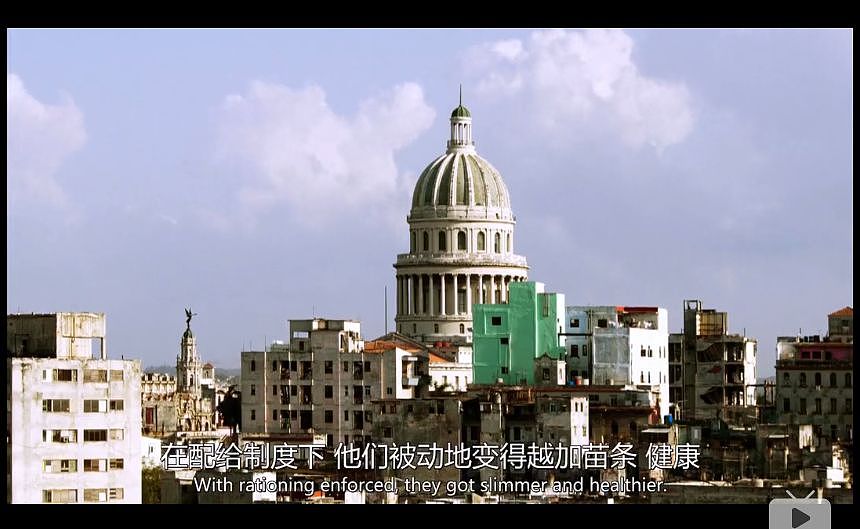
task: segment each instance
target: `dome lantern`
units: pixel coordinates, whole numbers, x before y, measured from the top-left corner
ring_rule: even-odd
[[[472,123],[470,111],[462,104],[462,85],[460,85],[460,98],[459,105],[452,111],[450,121],[450,139],[447,146],[448,152],[468,150],[474,151],[474,143],[472,139]]]

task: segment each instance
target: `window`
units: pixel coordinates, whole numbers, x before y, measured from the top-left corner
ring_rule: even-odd
[[[393,388],[389,387],[387,387],[386,390],[386,395],[392,395],[393,393]]]
[[[434,324],[434,333],[439,333],[439,326],[438,324]]]
[[[570,327],[574,328],[578,328],[580,326],[580,322],[578,318],[576,318],[570,320]]]
[[[458,249],[461,250],[466,250],[467,248],[466,237],[466,233],[462,231],[458,231]]]
[[[73,382],[77,381],[77,369],[53,369],[53,381],[58,382]]]
[[[272,371],[275,372],[277,371],[277,361],[273,361],[272,364]]]
[[[508,374],[509,372],[509,368],[506,366],[502,366],[501,369],[501,373],[504,374]]]
[[[646,355],[646,350],[644,346],[642,346],[640,350],[640,355],[641,357],[645,357]]]
[[[501,244],[500,239],[500,235],[497,231],[494,236],[494,252],[496,253],[500,253],[501,251],[501,247],[500,249]]]
[[[482,252],[485,251],[485,236],[484,232],[479,232],[477,236],[477,247],[478,251]]]
[[[423,251],[429,251],[429,236],[427,232],[423,232]]]
[[[83,437],[84,442],[102,442],[107,441],[107,436],[108,432],[104,429],[100,429],[96,430],[85,429]]]
[[[581,353],[584,358],[587,354],[588,345],[583,343]]]
[[[815,401],[815,414],[821,414],[822,412],[822,403],[820,398],[816,398]]]
[[[371,395],[371,386],[364,386],[364,395],[368,397],[372,396]]]
[[[502,320],[501,316],[492,316],[491,319],[491,325],[496,326],[500,326]]]
[[[251,360],[250,363],[250,371],[254,372],[256,369],[256,364],[255,360]]]
[[[255,384],[251,384],[250,389],[250,395],[253,396],[256,394],[256,386]]]
[[[446,234],[444,231],[440,231],[439,233],[438,231],[438,250],[441,251],[446,251]]]
[[[122,429],[110,429],[109,432],[109,436],[110,440],[123,440],[124,438],[124,430]]]
[[[369,373],[371,370],[371,362],[369,361],[365,361],[364,364],[364,370]]]
[[[550,380],[550,370],[547,368],[543,368],[542,371],[542,378],[545,382]],[[518,440],[520,439],[515,439]]]
[[[344,386],[344,396],[347,397],[349,396],[349,386]]]
[[[298,386],[292,385],[288,387],[290,387],[290,395],[293,396],[297,396],[298,394]]]
[[[845,376],[845,387],[848,388],[852,387],[852,384],[851,373],[846,373]]]
[[[84,502],[107,502],[107,489],[84,489]]]
[[[640,372],[640,383],[644,383],[645,381],[644,376],[644,372]]]
[[[333,386],[327,384],[324,388],[324,398],[329,399],[333,398]]]
[[[256,411],[255,409],[251,409],[250,415],[250,419],[253,421],[257,420],[256,419]]]
[[[124,409],[124,401],[119,399],[113,399],[109,401],[111,402],[109,407],[110,411],[123,411]]]
[[[576,344],[572,344],[570,347],[570,356],[573,357],[579,357],[579,346]]]
[[[506,252],[510,253],[511,251],[511,234],[507,234],[507,237]]]
[[[73,503],[77,502],[77,489],[52,489],[50,490],[43,490],[43,503]]]
[[[56,459],[54,460],[43,460],[43,472],[48,473],[72,473],[77,472],[77,459]]]
[[[807,403],[806,399],[802,398],[800,400],[800,408],[799,412],[802,416],[807,414]]]
[[[124,498],[124,488],[110,488],[108,496],[110,500],[119,500]]]
[[[653,357],[653,352],[650,346],[648,346],[647,351],[647,356],[650,357],[648,358]]]
[[[831,398],[830,401],[830,406],[829,413],[832,414],[836,414],[837,412],[837,399],[835,398]]]
[[[384,427],[383,430],[383,437],[387,438],[391,438],[393,434],[392,432],[392,428],[390,427]]]
[[[115,382],[119,381],[123,381],[124,379],[123,371],[121,370],[110,370],[110,381]]]
[[[70,399],[47,399],[42,401],[42,406],[43,412],[70,412]]]
[[[108,400],[84,400],[84,412],[89,413],[99,412],[103,413],[107,411]]]
[[[344,416],[343,420],[344,422],[348,422],[349,420],[349,412],[346,410],[344,410],[343,415]]]
[[[608,320],[604,318],[600,318],[602,319],[598,319],[598,325],[596,325],[600,328],[604,328],[608,327]]]
[[[459,331],[461,334],[465,333],[465,325],[461,323],[459,326]]]
[[[343,372],[349,372],[349,362],[345,361],[342,364],[343,368]]]
[[[272,412],[272,420],[275,421],[278,419],[278,414],[276,409],[273,409]]]
[[[806,387],[807,383],[807,378],[806,373],[801,373],[800,375],[799,386],[802,387]]]
[[[822,377],[820,372],[816,372],[814,376],[815,384],[815,386],[821,386],[822,384]]]
[[[273,385],[272,388],[272,394],[273,396],[277,396],[278,392],[277,391],[277,385]]]
[[[415,254],[416,250],[416,239],[415,232],[413,231],[411,232],[410,233],[410,252]]]
[[[93,382],[91,383],[107,382],[108,378],[108,371],[103,369],[84,369],[84,382]]]
[[[509,343],[509,337],[503,337],[501,338],[500,339],[500,344],[503,345],[508,345]]]
[[[830,387],[834,388],[837,387],[837,377],[835,373],[831,373],[829,378],[830,382]]]
[[[84,459],[83,464],[83,468],[84,472],[106,472],[108,467],[107,466],[107,460],[103,459]]]
[[[324,415],[324,419],[325,423],[329,424],[333,423],[333,411],[331,410],[325,410]]]
[[[790,399],[788,398],[784,398],[783,401],[783,411],[786,413],[790,412]]]
[[[791,384],[790,378],[791,378],[789,373],[785,372],[783,378],[783,385],[786,386],[790,386]]]
[[[845,413],[853,413],[852,403],[852,399],[848,397],[845,401]]]
[[[67,429],[65,430],[43,430],[43,442],[66,443],[77,443],[77,430],[73,429]]]

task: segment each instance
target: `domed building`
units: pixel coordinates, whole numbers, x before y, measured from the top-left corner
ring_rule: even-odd
[[[514,254],[514,217],[508,190],[499,172],[486,160],[476,153],[472,132],[472,115],[461,103],[450,116],[450,136],[446,152],[434,160],[423,170],[415,186],[410,213],[407,218],[410,244],[409,253],[398,255],[395,265],[397,286],[396,329],[400,333],[425,343],[444,341],[459,343],[471,343],[472,305],[476,303],[507,303],[510,282],[527,280],[528,267],[525,257]]]

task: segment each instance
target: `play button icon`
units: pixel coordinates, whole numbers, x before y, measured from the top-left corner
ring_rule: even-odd
[[[831,529],[831,504],[826,498],[819,498],[779,498],[769,501],[769,529]]]
[[[791,517],[791,521],[792,529],[796,529],[803,525],[811,519],[811,517],[801,510],[796,508],[792,508]]]

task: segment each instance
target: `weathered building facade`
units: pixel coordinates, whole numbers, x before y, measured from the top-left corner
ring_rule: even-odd
[[[370,440],[373,418],[371,399],[409,399],[418,395],[419,386],[427,387],[429,383],[427,352],[408,340],[399,339],[395,333],[370,342],[362,340],[359,321],[331,320],[316,318],[309,320],[290,320],[290,344],[275,343],[265,351],[242,352],[242,431],[246,433],[291,433],[312,432],[326,435],[327,446],[332,447],[339,443],[362,444]]]
[[[55,314],[14,314],[7,317],[7,503],[141,503],[141,446],[140,366],[139,361],[108,359],[105,344],[106,316],[96,313],[59,313]]]

